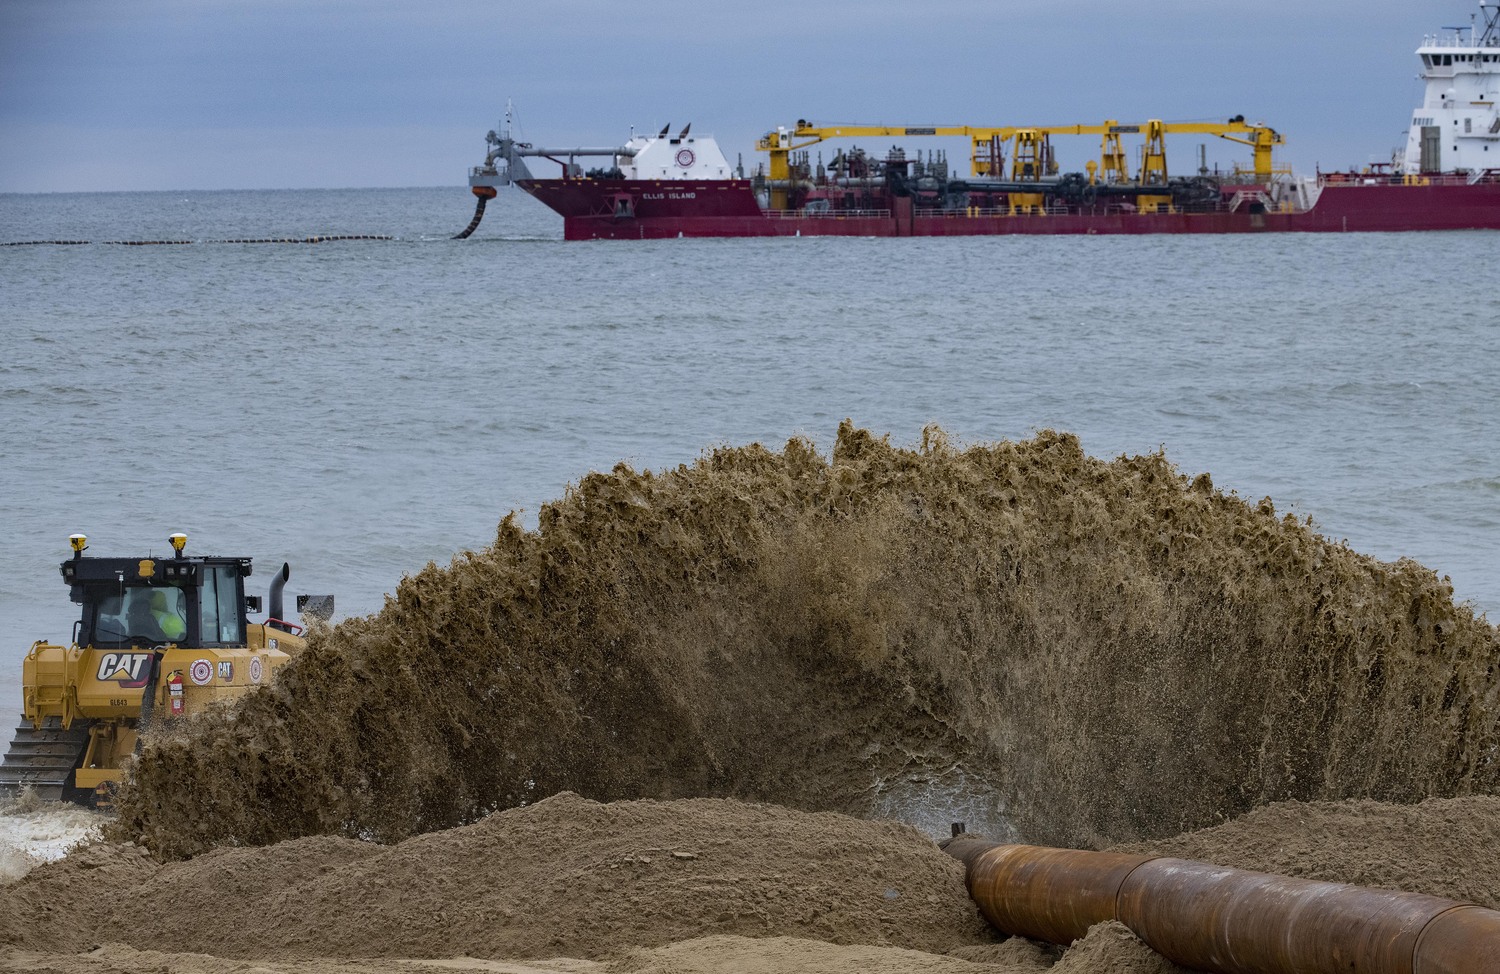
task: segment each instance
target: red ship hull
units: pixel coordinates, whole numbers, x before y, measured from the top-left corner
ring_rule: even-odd
[[[564,237],[569,240],[784,236],[949,236],[1023,234],[1109,234],[1319,232],[1379,232],[1477,229],[1500,229],[1500,179],[1489,178],[1472,184],[1462,177],[1434,177],[1422,180],[1325,176],[1315,203],[1303,210],[1268,210],[1254,204],[1233,206],[1229,200],[1205,212],[1137,212],[1128,207],[1059,208],[1045,214],[1015,214],[996,209],[943,210],[916,206],[910,197],[888,198],[888,209],[820,212],[766,211],[759,207],[751,180],[663,181],[592,179],[517,180],[518,185],[564,218]]]

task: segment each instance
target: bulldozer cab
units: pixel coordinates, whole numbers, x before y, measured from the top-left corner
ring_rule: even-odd
[[[149,647],[168,643],[190,648],[244,647],[247,623],[243,578],[251,573],[250,559],[205,557],[158,559],[101,558],[77,557],[61,564],[62,574],[71,587],[71,599],[83,607],[74,638],[77,646],[99,648]]]
[[[99,807],[108,805],[143,732],[155,720],[187,719],[217,706],[228,705],[272,681],[277,670],[306,648],[302,627],[283,620],[283,587],[291,576],[286,563],[271,578],[265,622],[250,622],[246,614],[261,612],[261,598],[245,596],[245,580],[251,573],[251,558],[185,555],[186,534],[169,536],[174,554],[162,558],[84,557],[87,537],[77,533],[69,539],[75,555],[59,566],[73,602],[81,607],[70,647],[37,640],[22,662],[22,720],[0,766],[0,800],[29,788],[45,800],[68,799]],[[298,611],[327,619],[333,608],[333,596],[297,596]]]

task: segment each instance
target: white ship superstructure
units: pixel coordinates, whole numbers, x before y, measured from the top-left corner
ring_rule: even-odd
[[[1474,174],[1500,168],[1500,60],[1500,5],[1490,0],[1480,3],[1480,16],[1466,28],[1444,28],[1443,33],[1427,36],[1417,53],[1423,63],[1420,78],[1426,82],[1423,105],[1414,111],[1401,168],[1407,174],[1465,171]]]
[[[655,138],[635,136],[626,144],[631,153],[618,155],[615,162],[625,179],[679,180],[730,179],[736,176],[714,139],[710,137],[689,137],[690,124],[675,138],[669,137],[667,127]]]
[[[633,135],[623,146],[599,147],[543,148],[516,141],[511,134],[511,111],[508,107],[505,123],[500,132],[490,131],[485,138],[491,147],[484,165],[473,169],[469,180],[471,187],[495,188],[534,178],[523,160],[527,157],[544,158],[560,164],[567,179],[608,178],[638,181],[675,181],[728,180],[744,175],[731,169],[722,151],[713,137],[691,137],[689,124],[673,139],[668,125],[655,137]],[[587,172],[577,161],[580,157],[611,157],[613,166]]]

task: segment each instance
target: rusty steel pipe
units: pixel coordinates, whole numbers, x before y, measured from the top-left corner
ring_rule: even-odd
[[[1420,935],[1415,950],[1417,962],[1413,974],[1463,974],[1470,971],[1500,971],[1500,912],[1477,906],[1464,905],[1445,912],[1430,922]]]
[[[1001,931],[1066,945],[1083,936],[1092,924],[1118,919],[1154,950],[1180,965],[1218,974],[1472,974],[1500,971],[1500,911],[1434,896],[1299,879],[1170,858],[987,843],[964,835],[944,843],[945,851],[965,862],[969,889],[982,914]]]
[[[1136,868],[1152,859],[1148,856],[1094,853],[1084,860],[1073,850],[1010,845],[997,847],[977,857],[967,871],[970,891],[989,920],[999,928],[1055,943],[1067,944],[1084,936],[1091,925],[1118,917],[1117,899],[1121,885]]]

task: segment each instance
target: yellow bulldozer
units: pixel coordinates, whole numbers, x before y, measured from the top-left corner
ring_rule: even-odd
[[[23,663],[23,718],[0,768],[0,798],[12,797],[29,788],[45,800],[71,800],[92,807],[110,807],[125,762],[149,723],[181,719],[235,700],[270,682],[276,670],[304,648],[303,627],[284,620],[283,589],[291,570],[285,563],[271,581],[265,622],[250,622],[248,614],[262,612],[260,596],[246,596],[245,583],[253,565],[248,557],[186,556],[186,535],[170,535],[173,556],[164,558],[86,557],[87,538],[80,534],[70,537],[73,556],[61,564],[61,574],[81,612],[69,647],[37,640]],[[326,618],[333,610],[333,596],[297,596],[298,613]]]

